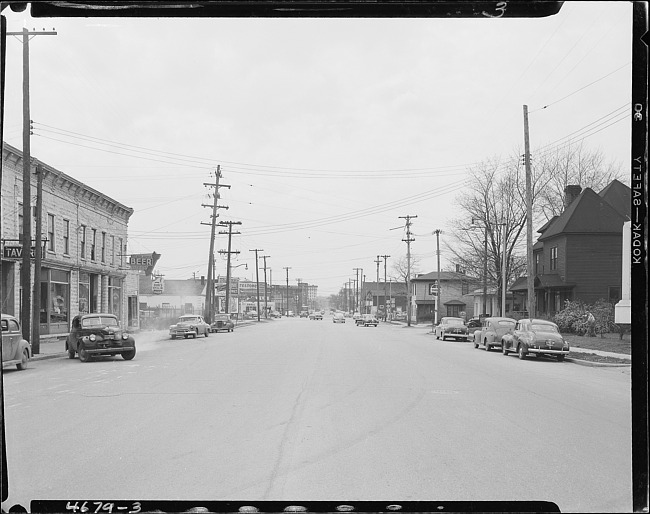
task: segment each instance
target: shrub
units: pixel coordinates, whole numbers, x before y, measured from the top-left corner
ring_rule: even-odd
[[[585,329],[585,316],[587,312],[591,312],[595,319],[595,332],[601,334],[618,331],[614,321],[614,306],[604,299],[600,299],[593,304],[584,304],[581,300],[572,301],[566,300],[564,309],[559,312],[554,316],[553,320],[558,326],[561,331],[567,333],[578,333]]]
[[[570,333],[576,333],[580,325],[583,321],[586,310],[583,302],[579,300],[573,301],[566,300],[564,308],[553,317],[553,322],[557,324],[561,332]]]

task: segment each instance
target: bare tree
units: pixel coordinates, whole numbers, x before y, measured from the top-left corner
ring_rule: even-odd
[[[549,151],[541,151],[535,158],[536,167],[546,179],[546,186],[540,191],[536,200],[538,210],[547,220],[562,213],[564,206],[564,190],[567,185],[580,185],[583,189],[588,187],[598,192],[615,179],[625,182],[626,177],[622,170],[621,166],[611,162],[607,163],[602,151],[586,149],[582,142],[578,144]]]
[[[393,273],[390,278],[398,282],[403,282],[406,286],[407,282],[408,268],[407,256],[403,256],[393,262],[392,269]],[[411,253],[411,261],[410,266],[411,278],[415,277],[420,271],[420,259]]]

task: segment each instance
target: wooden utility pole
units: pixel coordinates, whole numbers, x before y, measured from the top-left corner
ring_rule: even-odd
[[[225,312],[229,315],[230,301],[230,289],[231,267],[230,265],[231,261],[231,253],[239,254],[240,252],[231,250],[231,240],[233,234],[239,234],[239,232],[232,232],[232,225],[241,225],[241,222],[223,221],[218,223],[220,226],[229,226],[228,232],[220,231],[219,234],[228,234],[228,251],[220,250],[219,253],[222,254],[227,254],[226,288],[225,308]]]
[[[528,124],[528,108],[525,104],[523,107],[524,125],[524,135],[525,151],[524,158],[525,162],[526,184],[526,199],[527,221],[527,291],[528,313],[530,318],[534,318],[536,310],[534,292],[534,275],[533,244],[532,239],[533,235],[532,218],[532,184],[530,160],[529,125]]]
[[[389,305],[387,297],[387,258],[391,256],[387,255],[383,255],[379,257],[382,257],[384,260],[384,321],[387,321],[388,313],[388,305]]]
[[[363,272],[363,268],[354,268],[352,269],[356,272],[355,291],[355,308],[354,306],[355,312],[361,313],[360,302],[360,291],[359,272]]]
[[[208,271],[204,317],[207,323],[211,323],[213,318],[214,308],[214,254],[214,245],[216,225],[217,211],[220,208],[228,209],[228,207],[217,205],[220,196],[219,191],[219,187],[226,187],[230,189],[231,185],[219,184],[221,176],[220,166],[217,166],[217,170],[215,174],[215,184],[203,183],[207,187],[214,187],[213,199],[213,206],[202,204],[203,207],[212,207],[211,221],[208,225],[211,225],[211,234],[209,252]],[[208,224],[202,222],[200,224]]]
[[[440,252],[439,237],[442,231],[440,229],[436,229],[434,232],[436,235],[436,244],[437,266],[437,282],[435,319],[434,322],[436,324],[439,322],[440,318],[441,290],[440,267]]]
[[[267,277],[266,273],[267,269],[266,258],[271,257],[267,255],[263,255],[262,257],[264,260],[264,291],[265,299],[264,297],[265,305],[265,317],[267,320],[268,316],[268,302],[267,281]]]
[[[252,249],[251,252],[255,252],[256,264],[256,274],[257,308],[257,317],[258,323],[260,320],[260,301],[259,297],[260,293],[259,286],[259,273],[258,252],[264,251],[261,249]]]
[[[406,239],[402,239],[407,243],[407,326],[411,327],[411,298],[410,275],[410,264],[411,260],[410,245],[415,239],[411,237],[410,227],[411,223],[411,219],[416,218],[418,216],[407,215],[398,217],[406,220],[406,227],[407,235]]]
[[[284,267],[283,269],[287,270],[286,271],[286,296],[287,300],[286,307],[286,314],[288,317],[289,307],[289,271],[292,267]]]
[[[380,255],[377,255],[377,259],[375,262],[377,265],[377,274],[376,272],[377,278],[377,283],[376,281],[377,287],[377,310],[379,307],[379,268],[381,260],[380,259]]]
[[[37,182],[36,214],[35,255],[35,266],[33,296],[33,308],[32,317],[33,321],[32,328],[32,351],[35,355],[40,353],[40,317],[41,295],[41,289],[42,241],[42,199],[43,177],[43,169],[39,162],[36,166]]]
[[[30,140],[32,125],[30,114],[30,100],[29,95],[30,91],[29,70],[29,44],[30,36],[43,35],[56,35],[56,31],[29,32],[26,27],[20,32],[7,32],[5,35],[22,36],[23,52],[23,176],[23,231],[21,244],[23,249],[21,275],[22,300],[21,305],[21,320],[23,337],[27,340],[32,341],[31,326],[32,309],[31,302],[31,244],[32,240],[31,227],[32,222],[31,209],[31,155]],[[39,342],[35,341],[38,351]]]

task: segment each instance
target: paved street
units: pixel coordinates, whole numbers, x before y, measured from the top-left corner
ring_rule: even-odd
[[[516,356],[476,350],[468,343],[434,340],[428,329],[381,324],[376,328],[333,323],[328,315],[323,321],[283,318],[193,340],[171,340],[140,333],[134,361],[111,358],[85,363],[63,357],[32,362],[26,371],[4,370],[10,496],[3,508],[35,498],[82,498],[270,500],[544,500],[556,502],[563,512],[631,511],[630,367],[594,368],[546,359],[520,361]]]

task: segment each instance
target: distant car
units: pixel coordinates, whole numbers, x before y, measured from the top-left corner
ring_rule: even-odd
[[[482,344],[487,352],[493,347],[497,347],[501,348],[502,344],[502,337],[507,333],[514,329],[516,323],[515,319],[503,317],[489,317],[483,319],[482,327],[473,334],[474,348],[478,348]]]
[[[355,322],[359,319],[360,319],[362,315],[358,312],[354,312],[352,316],[352,317]]]
[[[307,318],[309,315],[310,314],[306,311],[300,311],[299,316],[301,318]]]
[[[507,333],[502,336],[502,351],[505,356],[510,352],[516,352],[521,360],[525,359],[528,354],[556,356],[558,361],[563,361],[565,357],[570,351],[570,344],[562,337],[556,324],[546,320],[536,319],[522,319],[517,321],[515,326],[511,333]]]
[[[66,347],[69,359],[74,359],[77,353],[81,362],[88,362],[92,356],[113,356],[120,354],[124,360],[132,360],[136,353],[136,347],[134,337],[121,328],[119,321],[115,315],[106,313],[94,313],[90,314],[83,314],[75,316],[72,321],[70,331],[66,339]]]
[[[270,314],[271,317],[274,318],[281,318],[281,313],[278,311],[272,311]]]
[[[464,340],[468,340],[468,329],[462,318],[454,317],[442,317],[440,323],[435,328],[435,335],[436,339],[446,340],[447,337],[451,338]]]
[[[472,317],[467,321],[466,325],[468,329],[468,335],[470,339],[473,338],[474,335],[476,331],[480,331],[482,327],[482,319],[478,317]]]
[[[294,317],[295,315],[293,311],[289,310],[287,313],[287,317]]]
[[[333,314],[333,322],[336,323],[345,323],[345,315],[342,313],[338,312]]]
[[[358,319],[356,321],[357,326],[373,326],[377,327],[379,323],[377,318],[374,315],[370,314],[364,314]]]
[[[309,319],[312,320],[322,320],[323,318],[323,316],[321,312],[316,311],[310,314],[309,315]]]
[[[217,314],[214,317],[214,321],[210,325],[210,332],[216,333],[222,331],[230,332],[234,331],[234,324],[231,319],[229,314]]]
[[[195,338],[200,335],[209,336],[210,330],[210,326],[205,321],[203,317],[199,315],[182,315],[176,324],[170,326],[169,331],[171,339],[175,339],[178,337],[182,337],[186,339],[191,336],[191,337]]]
[[[18,370],[25,370],[32,355],[31,345],[27,340],[23,339],[20,324],[16,318],[8,314],[1,314],[2,348],[2,366],[16,365]]]
[[[400,312],[402,311],[398,312],[393,315],[393,319],[398,321],[402,321],[407,319],[407,316],[405,312]]]

